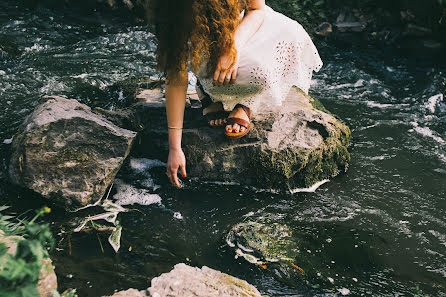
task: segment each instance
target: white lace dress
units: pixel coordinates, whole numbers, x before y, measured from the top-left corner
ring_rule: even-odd
[[[205,91],[214,102],[222,102],[225,110],[230,111],[238,104],[242,104],[252,109],[254,113],[260,109],[267,108],[272,105],[281,105],[292,86],[296,86],[307,93],[310,86],[313,71],[318,71],[323,65],[317,50],[308,34],[300,24],[267,6],[263,23],[259,29],[239,51],[240,61],[236,80],[234,84],[219,86],[213,86],[213,79],[204,74],[205,67],[202,67],[198,75],[199,81]]]

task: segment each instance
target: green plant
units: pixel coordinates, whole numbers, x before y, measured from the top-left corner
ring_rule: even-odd
[[[24,238],[16,238],[17,244],[17,249],[15,254],[8,253],[8,249],[5,243],[0,243],[0,297],[6,296],[31,297],[38,296],[37,285],[42,265],[42,260],[48,257],[47,248],[53,247],[54,241],[48,224],[37,224],[35,220],[51,210],[47,207],[38,210],[34,218],[29,221],[21,220],[14,222],[12,216],[4,215],[0,213],[0,228],[4,233],[5,236],[14,235],[20,235]],[[2,206],[0,211],[4,211],[8,207]]]
[[[53,291],[52,293],[53,297],[77,297],[76,292],[76,290],[74,289],[70,289],[61,294],[58,292],[54,290]]]

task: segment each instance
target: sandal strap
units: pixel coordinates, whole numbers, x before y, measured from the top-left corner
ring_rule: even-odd
[[[246,106],[241,104],[238,104],[234,107],[237,108],[239,107],[242,108],[250,120],[252,115],[252,110]]]
[[[243,119],[234,117],[231,117],[227,119],[226,125],[231,125],[236,124],[246,127],[244,128],[249,128],[250,124],[251,123]]]

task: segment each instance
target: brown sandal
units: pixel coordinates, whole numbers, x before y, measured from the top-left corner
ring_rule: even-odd
[[[241,132],[228,132],[225,128],[225,133],[228,137],[237,139],[242,137],[244,136],[250,131],[251,127],[251,123],[243,119],[235,117],[229,117],[228,119],[227,117],[226,125],[230,125],[237,124],[241,126],[245,127],[245,131]],[[234,107],[236,108],[241,107],[247,115],[249,119],[251,119],[252,111],[247,107],[243,105],[239,104],[238,104]]]

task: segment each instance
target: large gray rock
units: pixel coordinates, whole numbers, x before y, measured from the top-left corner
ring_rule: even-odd
[[[204,266],[200,269],[182,263],[176,265],[172,271],[163,274],[151,280],[151,286],[145,291],[140,291],[133,289],[116,293],[110,297],[143,297],[147,296],[154,297],[186,297],[190,296],[201,297],[211,297],[215,296],[234,297],[262,297],[257,289],[245,281]]]
[[[205,266],[200,269],[199,268],[191,267],[182,263],[176,265],[172,271],[164,274],[152,280],[151,286],[148,290],[151,297],[174,297],[197,296],[201,297],[222,296],[231,297],[229,296],[262,297],[257,289],[245,281],[220,272],[212,269]]]
[[[50,97],[47,101],[36,107],[33,113],[26,118],[19,129],[12,142],[12,154],[9,169],[10,178],[13,183],[26,187],[63,206],[70,210],[88,205],[97,201],[102,197],[129,153],[136,135],[135,132],[120,128],[102,117],[92,113],[89,107],[73,99],[67,99],[59,97]]]
[[[287,190],[311,186],[320,181],[331,178],[347,169],[350,159],[350,155],[347,149],[351,132],[348,127],[326,111],[318,101],[297,89],[292,89],[282,107],[277,107],[254,115],[253,122],[254,127],[247,136],[236,140],[226,138],[223,128],[209,128],[203,119],[201,108],[193,108],[195,104],[188,105],[185,115],[183,135],[183,148],[186,156],[189,176],[211,181],[229,181],[264,188],[282,189]],[[141,130],[141,143],[135,147],[135,153],[166,161],[168,155],[167,128],[163,94],[155,89],[152,93],[147,90],[138,98],[143,101],[127,109],[115,113],[99,109],[95,110],[117,124],[130,129]]]

